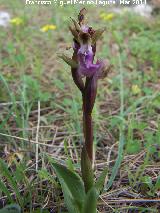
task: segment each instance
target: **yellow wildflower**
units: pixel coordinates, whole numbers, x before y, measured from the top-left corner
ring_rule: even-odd
[[[24,23],[23,21],[24,20],[18,17],[11,19],[10,22],[12,24],[18,26]]]
[[[56,28],[56,26],[55,25],[51,25],[47,24],[49,25],[44,25],[41,29],[42,32],[46,32],[50,30],[55,30]]]
[[[107,14],[104,12],[103,11],[100,15],[100,19],[101,17],[103,19]]]
[[[103,12],[103,13],[100,14],[100,18],[102,18],[102,19],[107,21],[112,20],[115,16],[115,14],[114,13],[110,13],[108,14]]]
[[[136,95],[140,93],[141,91],[141,89],[137,86],[139,85],[132,85],[132,91],[133,95]]]

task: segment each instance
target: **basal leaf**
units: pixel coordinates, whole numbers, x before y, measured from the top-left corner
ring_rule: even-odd
[[[21,209],[19,205],[15,204],[11,204],[4,207],[4,208],[0,210],[0,213],[21,213]]]
[[[79,175],[72,171],[71,171],[64,166],[57,163],[53,160],[50,157],[49,159],[57,175],[61,185],[64,196],[64,199],[68,209],[70,213],[79,213],[81,212],[84,201],[85,196],[85,192],[83,183]]]
[[[88,192],[85,199],[83,210],[82,212],[85,213],[95,213],[97,212],[96,207],[97,209],[97,192],[95,187],[92,187]]]
[[[60,180],[60,182],[61,184],[64,197],[64,200],[66,205],[69,212],[70,213],[81,213],[82,207],[82,206],[79,201],[76,200],[71,193],[71,192],[68,187],[66,183],[64,182],[63,181],[63,180],[59,178]]]

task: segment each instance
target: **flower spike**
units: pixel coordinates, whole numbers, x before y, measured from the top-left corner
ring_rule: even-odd
[[[82,107],[83,111],[83,121],[84,143],[82,153],[81,166],[82,176],[86,192],[88,192],[93,185],[94,181],[93,182],[94,177],[91,173],[87,171],[92,171],[93,159],[93,134],[92,113],[93,109],[96,98],[98,83],[98,79],[106,77],[108,73],[112,68],[108,60],[98,60],[95,63],[94,59],[96,54],[96,43],[101,37],[105,30],[105,28],[96,30],[86,24],[86,11],[84,7],[79,13],[77,22],[75,19],[71,18],[73,23],[73,27],[69,25],[69,29],[73,36],[73,54],[72,59],[67,56],[63,55],[60,56],[67,64],[71,66],[71,71],[73,80],[76,85],[81,92],[82,96],[83,103]],[[91,182],[86,179],[86,175],[92,178]]]

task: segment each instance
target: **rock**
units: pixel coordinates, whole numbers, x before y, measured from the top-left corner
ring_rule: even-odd
[[[137,5],[132,8],[133,11],[138,14],[145,17],[150,17],[152,13],[153,9],[153,7],[151,5],[147,4],[146,5],[144,4],[140,5]]]
[[[9,13],[4,11],[0,11],[0,26],[5,27],[7,27],[9,25],[10,17]]]
[[[152,5],[146,4],[142,4],[140,5],[131,6],[119,7],[115,7],[111,8],[111,11],[117,13],[121,13],[119,14],[126,12],[132,12],[138,14],[142,16],[150,18],[149,17],[151,16],[153,9]]]

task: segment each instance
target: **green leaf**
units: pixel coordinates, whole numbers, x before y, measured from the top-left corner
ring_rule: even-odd
[[[80,213],[82,209],[84,201],[85,196],[85,192],[84,187],[82,180],[79,176],[79,175],[74,172],[69,170],[69,169],[64,166],[59,164],[52,159],[50,157],[49,160],[51,162],[52,166],[56,173],[59,179],[62,189],[64,195],[64,199],[68,209],[70,213]]]
[[[89,158],[86,150],[85,147],[83,147],[81,157],[81,168],[82,176],[84,183],[85,187],[85,191],[87,192],[93,187],[94,183],[94,175],[90,159]]]
[[[23,205],[23,197],[21,197],[18,187],[16,182],[12,176],[11,172],[8,170],[7,165],[1,158],[0,160],[0,170],[1,174],[3,174],[7,179],[10,184],[16,195],[16,197],[18,200],[21,206]]]
[[[0,210],[0,213],[21,213],[21,209],[19,205],[15,204],[11,204],[4,207],[4,208]]]
[[[0,180],[0,191],[2,191],[7,197],[10,202],[12,202],[13,201],[11,195],[9,191],[5,185],[3,181]]]
[[[70,170],[74,172],[74,166],[71,159],[69,154],[68,151],[67,143],[68,142],[64,141],[64,146],[65,154],[67,155],[68,159],[66,160],[66,164],[69,169]]]
[[[97,209],[97,192],[95,187],[92,187],[88,192],[86,196],[83,209],[83,213],[95,213],[97,212],[96,207]]]
[[[153,188],[152,178],[149,176],[143,176],[142,179],[142,183],[145,184],[151,189]]]
[[[12,115],[12,114],[13,113],[11,109],[10,111],[7,115],[6,114],[4,119],[3,117],[3,120],[0,125],[0,129],[4,129],[3,128],[6,124],[9,119]]]
[[[15,55],[15,61],[22,64],[25,62],[25,56],[22,54],[17,54],[19,55]]]
[[[59,178],[61,184],[64,197],[64,200],[66,205],[69,212],[70,213],[81,213],[82,207],[82,203],[81,205],[80,201],[77,201],[72,194],[68,186],[64,181],[63,183],[63,180]]]
[[[132,141],[128,141],[127,147],[126,150],[128,154],[136,154],[140,152],[141,150],[141,144],[138,140],[134,140]]]
[[[23,168],[20,163],[18,163],[14,160],[16,168],[15,172],[14,170],[14,175],[15,179],[18,183],[22,183],[20,182],[25,183],[26,175],[25,177],[25,172],[23,171],[26,171],[21,169]]]
[[[95,187],[97,191],[98,195],[102,192],[105,182],[106,177],[108,172],[108,168],[105,168],[104,171],[103,171],[95,184]]]
[[[57,188],[58,188],[59,184],[57,184],[57,183],[50,173],[45,169],[42,169],[38,171],[38,177],[39,175],[40,179],[45,180],[47,180]]]
[[[155,190],[158,190],[156,191],[160,190],[160,176],[158,176],[155,186]]]

